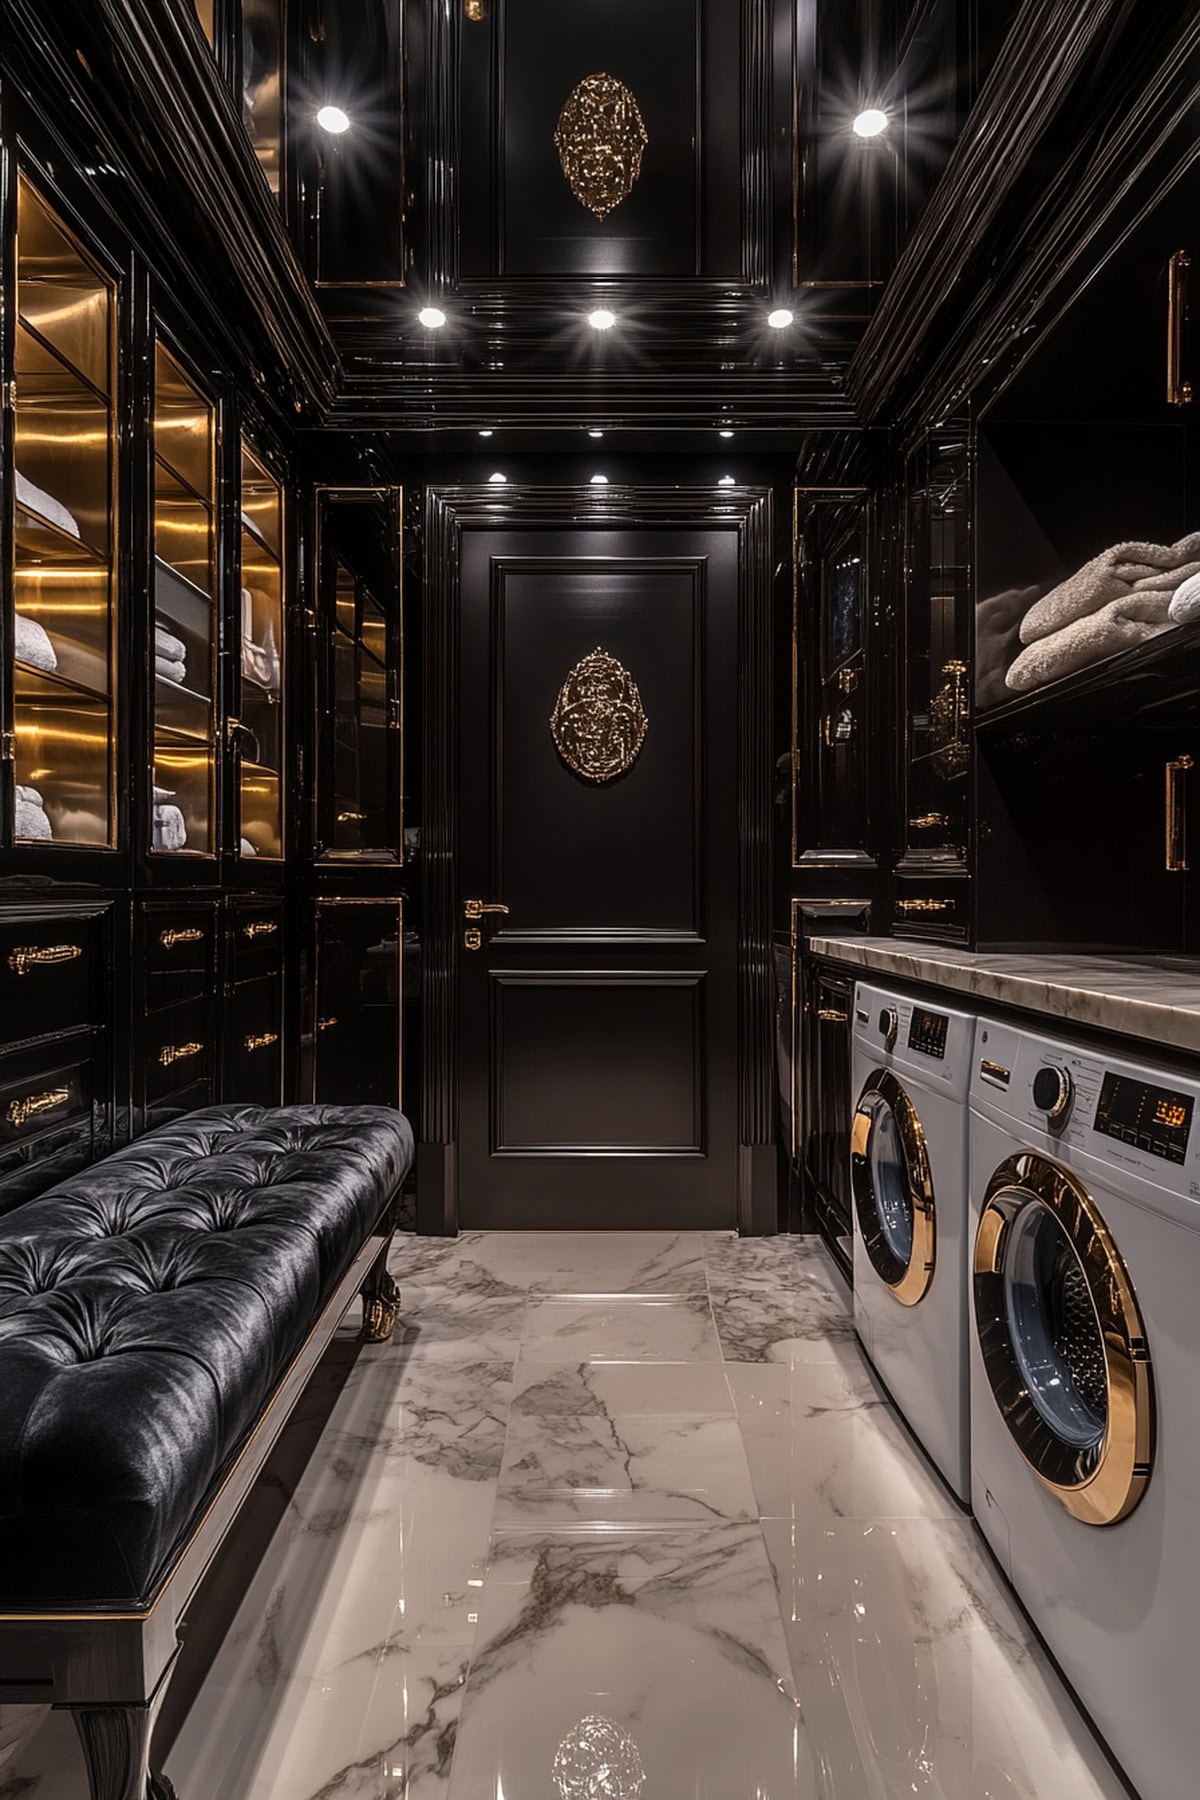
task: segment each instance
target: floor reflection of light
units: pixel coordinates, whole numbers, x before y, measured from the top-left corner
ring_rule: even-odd
[[[559,1743],[552,1769],[553,1779],[563,1800],[637,1800],[646,1778],[637,1745],[632,1737],[612,1720],[600,1715],[587,1715]]]

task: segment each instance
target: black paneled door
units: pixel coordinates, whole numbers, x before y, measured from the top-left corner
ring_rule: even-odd
[[[505,1228],[729,1228],[737,1224],[738,1068],[738,890],[739,535],[714,518],[712,524],[499,524],[463,533],[459,582],[457,948],[459,1086],[458,1219],[461,1226]],[[622,760],[629,766],[597,778],[592,759]]]

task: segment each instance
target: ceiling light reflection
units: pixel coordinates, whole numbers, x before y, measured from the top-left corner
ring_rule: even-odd
[[[339,135],[347,131],[351,122],[349,116],[342,108],[332,104],[321,107],[316,116],[318,125],[330,134]]]
[[[862,138],[872,138],[880,135],[887,129],[889,122],[888,114],[877,108],[868,108],[859,113],[853,120],[852,128],[855,134]]]
[[[495,472],[490,475],[488,479],[490,484],[505,484],[507,481],[507,476],[501,472]]]
[[[430,305],[422,308],[418,315],[419,321],[425,328],[436,329],[446,325],[446,314],[441,308]]]
[[[775,329],[784,329],[792,324],[794,316],[791,310],[784,308],[776,308],[768,314],[767,321],[768,325]]]
[[[606,308],[600,308],[592,311],[588,316],[588,322],[595,330],[606,331],[612,328],[616,321],[615,314]]]

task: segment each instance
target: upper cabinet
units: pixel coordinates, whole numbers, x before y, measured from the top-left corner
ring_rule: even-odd
[[[284,141],[284,95],[286,76],[285,0],[193,0],[199,22],[240,105],[243,123],[269,187],[278,198],[282,194]]]
[[[283,764],[284,750],[283,667],[285,635],[284,487],[262,458],[244,441],[241,450],[239,669],[241,698],[235,742],[238,752],[239,852],[242,857],[281,858],[284,840]]]
[[[153,684],[153,786],[149,810],[151,854],[214,856],[216,851],[218,608],[216,486],[216,406],[160,340],[154,356],[153,453],[154,618],[152,628]]]
[[[18,181],[13,408],[12,654],[11,731],[15,765],[11,839],[16,847],[113,848],[118,840],[116,766],[118,745],[116,455],[117,399],[117,287],[23,176]]]
[[[402,762],[401,495],[399,488],[322,490],[318,495],[317,566],[318,689],[316,851],[318,858],[402,862],[403,830]]]

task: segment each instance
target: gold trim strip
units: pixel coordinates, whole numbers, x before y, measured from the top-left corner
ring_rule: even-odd
[[[851,1154],[855,1207],[863,1224],[859,1193],[862,1180],[870,1182],[868,1148],[874,1120],[870,1102],[877,1101],[887,1108],[895,1120],[901,1144],[906,1182],[913,1213],[912,1247],[907,1265],[895,1281],[874,1266],[899,1303],[909,1308],[923,1299],[933,1279],[936,1263],[936,1207],[927,1142],[919,1116],[903,1086],[889,1070],[877,1069],[868,1077],[858,1101],[852,1125]]]
[[[11,1102],[6,1113],[7,1122],[15,1128],[20,1129],[34,1117],[63,1105],[71,1099],[70,1088],[62,1087]]]
[[[1185,754],[1166,762],[1165,767],[1165,868],[1167,872],[1186,872],[1188,868],[1186,837],[1186,811],[1181,798],[1182,779],[1194,765],[1194,760],[1190,754]]]
[[[76,960],[83,955],[83,947],[72,943],[40,947],[19,947],[10,952],[8,960],[10,968],[17,977],[24,976],[36,967],[62,964]]]
[[[1167,404],[1176,407],[1188,406],[1192,400],[1192,385],[1183,377],[1184,337],[1188,311],[1188,275],[1191,260],[1187,251],[1181,249],[1171,255],[1168,265],[1167,357]]]

